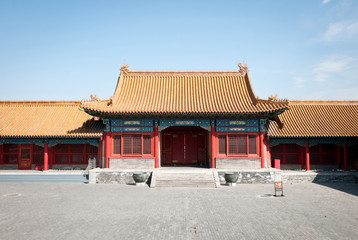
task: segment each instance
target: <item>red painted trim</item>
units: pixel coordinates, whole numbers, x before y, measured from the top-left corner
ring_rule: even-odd
[[[216,151],[215,151],[217,147],[216,140],[216,134],[215,127],[213,126],[211,126],[211,162],[210,166],[211,168],[215,168],[216,167],[215,160],[216,154],[215,156]]]
[[[160,156],[159,149],[159,128],[160,127],[156,126],[154,128],[154,148],[155,164],[155,168],[159,168],[159,154]]]
[[[347,149],[347,145],[348,144],[344,143],[344,151],[343,149],[344,153],[344,157],[343,161],[344,161],[343,163],[344,167],[344,171],[347,171],[348,169],[348,158]]]
[[[107,132],[106,135],[106,140],[105,138],[106,144],[105,164],[105,168],[109,168],[109,160],[111,153],[111,143],[112,139],[111,134]]]
[[[309,149],[309,145],[307,142],[305,145],[306,162],[306,171],[310,171],[310,156]]]
[[[261,164],[261,168],[265,168],[265,163],[264,148],[264,133],[260,133],[259,135],[260,143],[260,150]]]
[[[48,171],[48,145],[46,142],[44,145],[44,169],[42,170],[47,171]]]

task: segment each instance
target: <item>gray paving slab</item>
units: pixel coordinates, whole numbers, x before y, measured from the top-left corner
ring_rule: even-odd
[[[224,186],[211,189],[177,188],[154,188],[115,184],[47,183],[0,183],[0,239],[192,239],[358,239],[358,183],[333,183],[327,184],[305,183],[284,185],[284,197],[275,198],[271,195],[275,192],[271,184],[246,184],[233,187]]]

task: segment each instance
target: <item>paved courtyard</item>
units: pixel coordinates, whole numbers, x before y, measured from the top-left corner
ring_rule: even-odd
[[[160,188],[137,187],[130,185],[92,185],[80,183],[0,183],[0,239],[177,239],[319,239],[358,239],[358,183],[341,183],[321,185],[313,183],[289,184],[284,185],[285,197],[276,198],[272,197],[273,185],[248,184],[231,187],[224,186],[218,189]]]

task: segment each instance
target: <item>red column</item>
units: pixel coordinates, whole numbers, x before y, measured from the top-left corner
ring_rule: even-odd
[[[259,137],[260,144],[260,148],[261,164],[261,168],[265,168],[265,162],[264,147],[264,133],[260,132]]]
[[[155,162],[155,168],[159,168],[159,155],[160,157],[159,148],[159,128],[160,127],[156,126],[154,128],[154,146]]]
[[[215,161],[216,151],[215,151],[217,147],[216,142],[216,134],[215,127],[213,126],[211,126],[211,162],[210,166],[211,168],[215,168],[216,166]]]
[[[307,142],[305,146],[306,160],[306,171],[310,171],[310,160],[309,149],[309,145]]]
[[[49,157],[48,153],[49,153],[48,149],[49,151],[48,147],[48,143],[45,143],[44,146],[44,169],[42,170],[47,171],[48,171],[48,155]]]
[[[111,143],[111,138],[110,133],[107,132],[106,134],[105,143],[105,154],[106,152],[105,161],[105,168],[109,168],[109,157],[111,153],[110,148],[111,146],[110,141]]]
[[[344,167],[344,171],[347,171],[348,169],[348,160],[347,149],[347,145],[348,144],[344,143],[344,157],[343,161],[344,161],[343,163]]]

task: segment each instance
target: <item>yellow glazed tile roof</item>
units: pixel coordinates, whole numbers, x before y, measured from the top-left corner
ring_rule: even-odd
[[[282,114],[278,116],[283,124],[282,130],[278,127],[277,122],[270,122],[268,133],[272,137],[358,137],[358,101],[289,101],[289,108]]]
[[[257,99],[252,89],[250,80],[247,72],[237,71],[207,72],[197,71],[193,72],[181,71],[168,71],[164,72],[158,71],[130,71],[126,68],[122,69],[114,95],[110,100],[100,101],[101,100],[83,101],[81,105],[87,112],[93,112],[111,114],[210,114],[265,113],[269,113],[281,110],[287,107],[287,101],[262,101]]]
[[[3,102],[0,102],[0,137],[13,137],[17,138],[24,137],[66,137],[73,138],[98,137],[102,135],[103,125],[101,121],[97,121],[91,116],[80,110],[79,106],[80,102],[69,101],[63,102],[12,102],[7,101]]]

